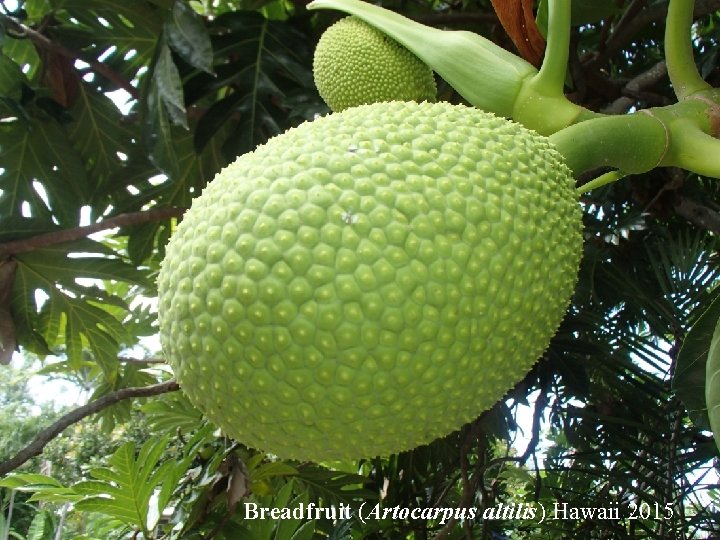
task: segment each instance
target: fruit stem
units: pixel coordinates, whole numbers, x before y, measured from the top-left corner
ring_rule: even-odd
[[[543,61],[539,71],[524,81],[515,104],[512,117],[520,123],[545,135],[549,135],[579,120],[580,116],[584,119],[600,116],[571,102],[565,97],[564,88],[569,55],[571,20],[571,3],[566,0],[548,0],[548,29],[547,44]]]
[[[618,170],[625,174],[637,174],[651,170],[660,164],[667,150],[668,140],[667,130],[663,122],[654,116],[641,112],[625,115],[600,117],[569,126],[548,137],[565,158],[568,166],[576,177],[583,173],[601,167],[610,167]]]
[[[694,59],[691,38],[691,31],[693,20],[694,0],[670,0],[667,17],[665,36],[665,52],[668,74],[678,100],[683,100],[698,92],[713,88],[700,76]]]
[[[696,93],[690,97],[670,106],[647,109],[646,113],[653,116],[663,123],[668,134],[669,146],[660,164],[662,166],[673,166],[682,168],[701,175],[720,178],[720,161],[717,157],[720,153],[720,142],[717,138],[720,134],[720,90],[711,90]]]
[[[672,144],[661,163],[662,166],[675,166],[709,177],[720,178],[720,161],[718,157],[720,153],[720,140],[706,133],[690,119],[681,118],[674,121],[672,127]]]
[[[530,81],[537,91],[547,96],[564,96],[564,86],[567,69],[569,54],[571,19],[571,3],[564,0],[548,0],[548,33],[545,54],[542,64],[538,72]]]

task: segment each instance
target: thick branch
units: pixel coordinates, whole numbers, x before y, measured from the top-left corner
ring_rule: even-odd
[[[660,61],[649,69],[630,80],[625,86],[626,93],[629,94],[619,98],[612,103],[609,107],[602,112],[609,114],[622,114],[627,113],[631,106],[635,105],[636,99],[636,95],[643,90],[657,84],[667,76],[667,67],[665,61]]]
[[[11,241],[0,245],[0,259],[12,255],[29,252],[37,249],[81,239],[100,231],[126,226],[135,225],[177,217],[181,217],[186,210],[182,208],[172,207],[164,207],[136,212],[121,214],[90,225],[46,233],[24,239]]]
[[[674,206],[675,211],[680,215],[701,228],[712,232],[716,235],[720,235],[720,214],[708,207],[694,200],[681,196]]]
[[[535,454],[540,436],[540,424],[542,416],[543,415],[548,404],[548,397],[544,388],[541,388],[540,393],[536,401],[533,415],[533,419],[531,431],[531,438],[525,451],[520,458],[519,463],[522,467],[530,456]]]
[[[54,52],[73,60],[80,60],[86,63],[97,73],[103,76],[125,90],[135,99],[139,99],[139,94],[137,89],[127,80],[107,66],[93,59],[86,58],[79,54],[58,43],[51,40],[46,36],[10,17],[1,15],[0,17],[4,25],[13,32],[17,34],[26,36],[37,46]]]
[[[132,364],[142,365],[165,364],[168,362],[165,359],[161,358],[144,358],[140,359],[128,357],[119,357],[118,360],[123,363]]]
[[[667,4],[660,4],[655,6],[646,8],[633,17],[624,17],[615,29],[607,43],[606,48],[592,59],[590,63],[594,66],[604,65],[608,59],[619,51],[636,37],[641,30],[650,23],[663,21],[667,14]],[[696,0],[693,16],[694,20],[700,18],[720,9],[720,0]]]
[[[475,486],[470,482],[469,475],[469,463],[468,456],[470,452],[473,441],[480,436],[479,430],[480,424],[479,420],[474,422],[467,434],[463,443],[460,448],[459,459],[461,474],[462,495],[458,508],[467,508],[472,506],[472,500],[475,493]],[[436,535],[434,540],[444,540],[449,537],[458,520],[456,515],[453,515]],[[479,451],[477,459],[479,464],[483,454]]]
[[[0,463],[0,475],[4,475],[22,465],[30,459],[40,454],[46,445],[68,427],[86,417],[96,413],[120,401],[131,398],[148,397],[179,390],[177,381],[172,380],[145,387],[124,388],[105,395],[74,410],[63,416],[50,426],[39,433],[32,442],[7,461]]]

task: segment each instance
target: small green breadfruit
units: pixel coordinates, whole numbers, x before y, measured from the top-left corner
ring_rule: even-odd
[[[159,277],[159,314],[161,343],[180,384],[191,401],[229,435],[247,445],[286,458],[317,461],[386,455],[420,446],[457,429],[494,405],[525,374],[547,347],[564,314],[575,285],[582,244],[581,215],[573,180],[561,156],[546,139],[515,123],[472,108],[447,104],[389,102],[355,107],[296,127],[241,157],[218,174],[194,202],[170,240]]]
[[[331,109],[336,112],[358,105],[397,100],[402,101],[434,101],[436,96],[436,86],[432,70],[407,49],[394,40],[358,18],[351,16],[342,19],[328,28],[320,38],[314,56],[314,71],[315,83],[322,98]]]

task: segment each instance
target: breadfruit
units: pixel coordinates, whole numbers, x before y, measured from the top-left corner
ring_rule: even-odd
[[[581,212],[569,169],[547,139],[512,122],[470,107],[446,104],[388,102],[357,107],[300,125],[242,156],[219,173],[192,204],[170,240],[159,276],[159,315],[161,343],[178,380],[190,400],[230,436],[247,445],[286,458],[317,461],[386,455],[420,446],[457,429],[491,407],[526,373],[547,347],[564,314],[574,288],[581,251]]]
[[[397,42],[357,17],[351,16],[342,19],[328,28],[321,37],[315,51],[313,68],[316,87],[330,109],[337,112],[357,105],[396,100],[403,101],[435,101],[436,86],[432,70],[407,49]]]

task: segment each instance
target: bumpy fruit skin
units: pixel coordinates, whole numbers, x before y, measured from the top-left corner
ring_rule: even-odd
[[[402,101],[435,101],[436,86],[432,70],[407,49],[394,40],[358,18],[351,16],[342,19],[327,29],[321,37],[316,48],[314,58],[314,75],[316,86],[322,98],[331,109],[337,112],[358,105],[397,100]]]
[[[581,214],[572,179],[558,152],[544,138],[510,121],[462,105],[390,102],[358,107],[293,128],[226,167],[193,203],[170,241],[159,277],[160,339],[174,372],[190,400],[229,435],[246,444],[282,457],[316,461],[385,455],[419,446],[453,431],[494,405],[534,364],[557,329],[573,292],[581,250]]]

